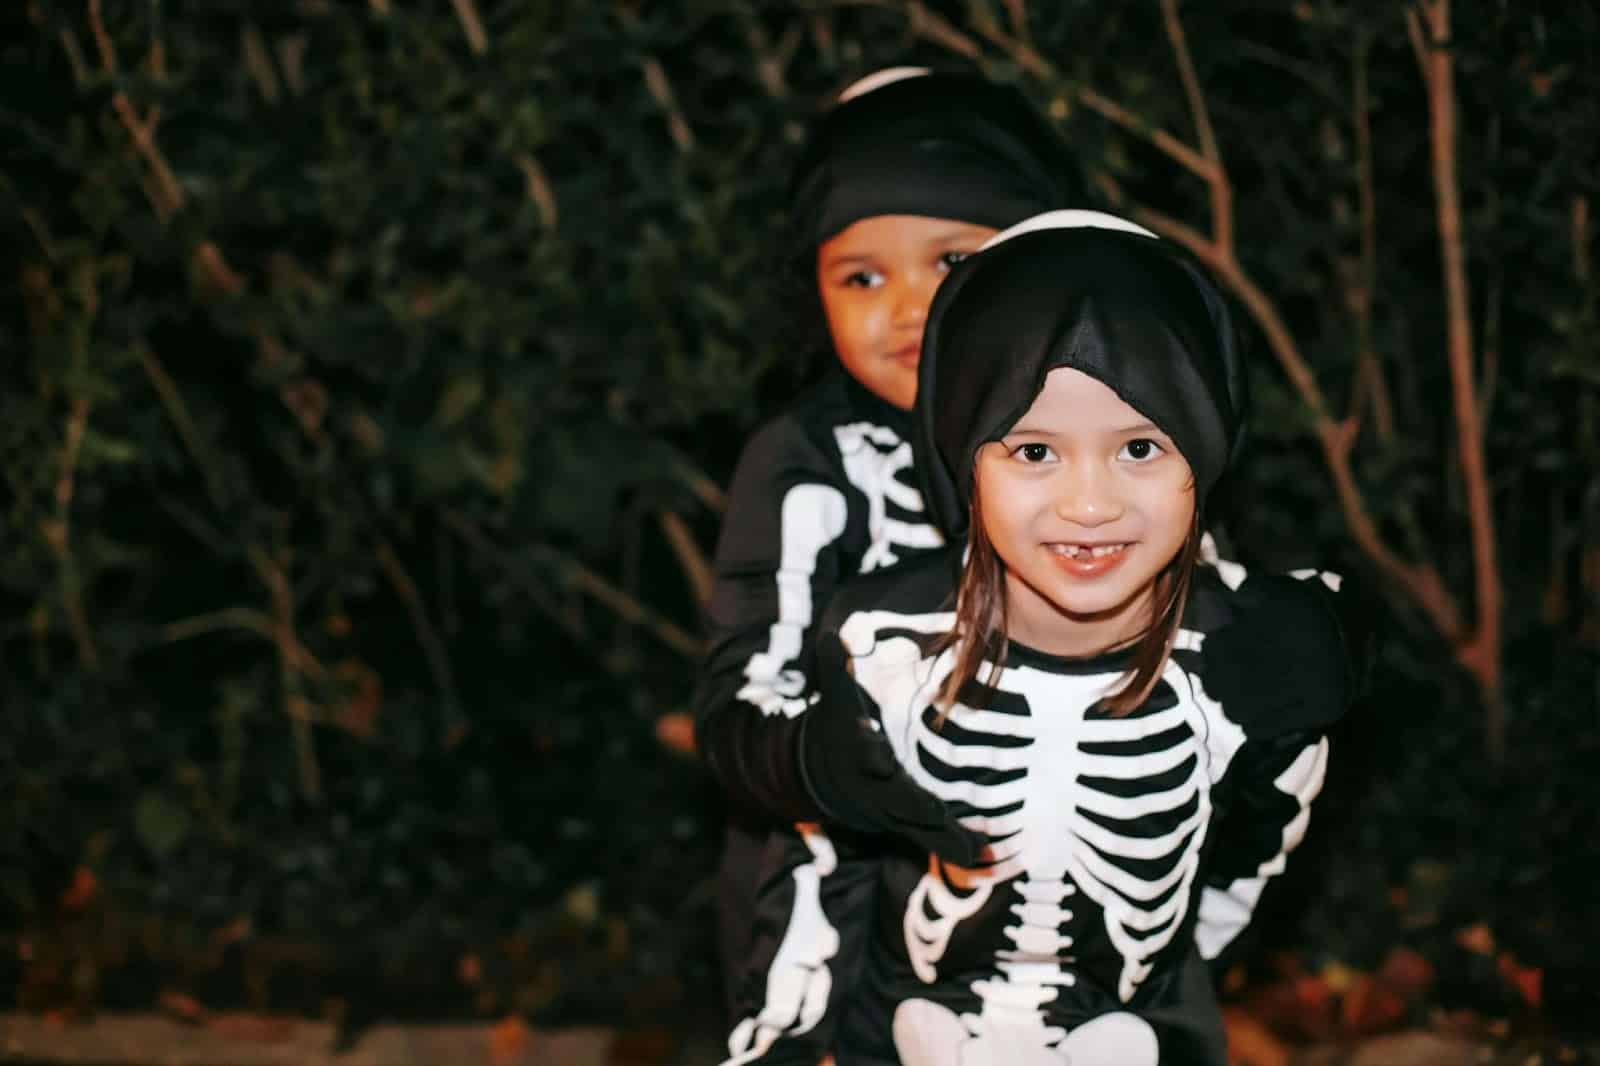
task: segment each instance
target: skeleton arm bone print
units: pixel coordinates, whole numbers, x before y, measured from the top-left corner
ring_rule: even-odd
[[[738,809],[788,822],[814,819],[820,814],[801,780],[794,756],[799,737],[796,718],[808,704],[812,659],[812,635],[818,605],[826,603],[845,568],[841,540],[848,528],[848,502],[831,474],[827,456],[794,419],[780,419],[756,435],[744,452],[736,473],[717,553],[716,579],[709,611],[713,638],[695,692],[696,740],[703,757]]]

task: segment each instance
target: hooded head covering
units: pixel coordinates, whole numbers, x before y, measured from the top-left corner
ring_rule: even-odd
[[[1001,438],[1031,406],[1053,368],[1072,367],[1099,380],[1170,436],[1192,469],[1201,503],[1227,466],[1241,439],[1245,407],[1244,376],[1226,303],[1210,277],[1177,249],[1127,220],[1091,211],[1058,211],[1025,221],[991,239],[980,252],[958,265],[937,292],[925,327],[915,416],[917,458],[931,515],[952,541],[966,536],[975,456],[980,445]]]
[[[900,214],[956,219],[1001,229],[1039,212],[1082,202],[1078,173],[1058,136],[1017,90],[971,74],[935,73],[925,68],[903,67],[880,71],[852,85],[812,131],[790,186],[792,247],[806,254],[856,221],[877,215]]]

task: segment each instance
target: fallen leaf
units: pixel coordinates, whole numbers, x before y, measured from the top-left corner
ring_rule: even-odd
[[[286,1041],[292,1037],[295,1026],[293,1019],[279,1016],[262,1015],[240,1012],[215,1015],[207,1021],[207,1027],[218,1034],[232,1039],[256,1042],[275,1043]]]
[[[1497,966],[1500,974],[1519,994],[1527,1005],[1538,1009],[1542,1003],[1543,972],[1541,968],[1521,966],[1510,953],[1502,953],[1497,960]]]
[[[1340,1001],[1340,1026],[1347,1036],[1365,1036],[1396,1028],[1407,1016],[1407,1007],[1404,999],[1391,988],[1369,975],[1360,973],[1352,982]]]
[[[72,881],[61,897],[61,905],[64,910],[71,912],[80,911],[89,905],[97,895],[98,884],[93,872],[86,867],[80,866],[75,869]]]
[[[694,718],[687,712],[678,711],[665,714],[658,718],[655,727],[655,734],[659,742],[668,749],[685,755],[694,756],[697,751],[694,735]]]
[[[532,1032],[520,1016],[512,1015],[499,1022],[491,1029],[488,1039],[488,1056],[492,1066],[511,1066],[526,1054],[532,1042]]]
[[[1228,1047],[1228,1059],[1230,1066],[1288,1066],[1290,1058],[1287,1046],[1270,1032],[1263,1023],[1250,1014],[1237,1008],[1225,1007],[1222,1012]]]
[[[462,983],[470,986],[478,984],[482,979],[483,974],[481,962],[477,955],[469,953],[461,957],[458,963],[458,977]]]
[[[159,1003],[162,1010],[179,1020],[191,1024],[199,1024],[205,1021],[209,1012],[197,999],[188,994],[172,990],[164,990],[159,997]]]
[[[1386,957],[1378,972],[1379,979],[1396,990],[1407,994],[1419,992],[1432,984],[1434,977],[1433,967],[1423,956],[1408,948],[1395,947]]]
[[[1481,922],[1457,931],[1455,938],[1457,945],[1472,953],[1491,957],[1495,952],[1495,941],[1492,932],[1485,923]]]

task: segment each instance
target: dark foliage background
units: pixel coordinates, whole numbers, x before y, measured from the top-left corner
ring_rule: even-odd
[[[356,985],[398,1009],[640,1021],[710,1007],[709,885],[721,812],[698,766],[657,742],[657,720],[685,708],[697,638],[695,599],[740,441],[814,371],[814,328],[781,279],[782,184],[803,124],[836,89],[875,67],[910,60],[972,66],[1024,85],[1067,134],[1106,201],[1218,236],[1216,190],[1225,188],[1239,274],[1257,287],[1320,391],[1317,403],[1284,372],[1282,339],[1257,332],[1254,451],[1234,490],[1233,529],[1249,559],[1321,554],[1377,590],[1385,638],[1370,700],[1350,721],[1308,850],[1270,901],[1247,960],[1294,958],[1306,973],[1370,969],[1403,944],[1439,967],[1441,1001],[1499,1014],[1536,1005],[1505,973],[1537,970],[1550,1017],[1576,1027],[1593,1017],[1600,700],[1600,355],[1592,259],[1600,116],[1595,9],[1462,1],[1446,35],[1458,105],[1458,178],[1473,371],[1498,557],[1475,567],[1471,488],[1452,393],[1429,99],[1403,7],[1229,0],[1184,9],[1181,53],[1157,3],[598,3],[30,0],[0,14],[0,221],[10,253],[0,297],[0,458],[6,513],[0,552],[0,930],[23,1003],[141,1004],[163,986],[314,1010]],[[1377,541],[1358,542],[1334,495],[1327,441],[1334,428]],[[1151,131],[1201,149],[1210,128],[1225,177],[1208,183]],[[1413,588],[1374,559],[1375,542],[1434,575]],[[1504,592],[1492,641],[1475,611],[1490,584]],[[1183,54],[1204,91],[1205,122],[1185,95]],[[1465,622],[1442,626],[1441,595]]]

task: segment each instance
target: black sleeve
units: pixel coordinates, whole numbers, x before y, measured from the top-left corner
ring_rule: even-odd
[[[847,834],[826,832],[812,822],[773,833],[765,854],[750,957],[739,991],[738,1021],[729,1037],[727,1066],[751,1063],[815,1066],[831,1049],[840,1016],[858,982],[873,924],[873,910],[879,871],[879,860]]]
[[[771,423],[750,442],[738,465],[717,551],[714,588],[709,609],[711,641],[694,697],[698,749],[736,808],[785,822],[815,820],[821,815],[804,784],[798,765],[800,715],[812,697],[815,623],[842,575],[840,542],[848,523],[848,497],[822,451],[792,418]]]
[[[1194,938],[1204,959],[1216,959],[1249,923],[1267,882],[1285,870],[1288,854],[1301,842],[1309,824],[1311,804],[1322,788],[1328,757],[1328,741],[1321,733],[1293,732],[1246,742],[1229,765],[1231,804],[1217,827],[1199,903]]]

